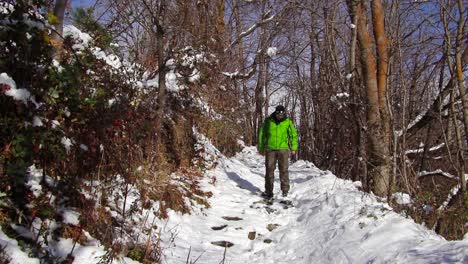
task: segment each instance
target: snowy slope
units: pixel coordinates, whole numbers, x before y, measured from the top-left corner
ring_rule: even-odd
[[[263,189],[264,162],[262,157],[257,154],[255,148],[249,147],[232,159],[222,158],[218,167],[209,172],[203,189],[213,192],[213,196],[210,200],[211,208],[186,215],[171,213],[169,222],[165,224],[162,241],[165,263],[353,263],[468,263],[468,240],[450,242],[424,227],[396,213],[386,204],[378,201],[375,196],[359,191],[353,182],[339,179],[330,173],[319,170],[310,162],[298,161],[290,166],[291,191],[289,196],[295,206],[285,209],[283,204],[276,202],[270,206],[261,203],[259,194]],[[222,241],[231,242],[233,246],[226,248],[211,243]],[[279,182],[276,174],[275,196],[279,195]],[[223,228],[213,231],[212,227]]]
[[[206,152],[206,160],[214,162],[213,158],[217,157],[218,167],[207,172],[201,184],[204,190],[212,192],[209,209],[200,206],[194,207],[191,216],[169,211],[169,220],[155,218],[158,207],[143,210],[143,214],[134,216],[135,223],[133,237],[139,237],[138,242],[152,241],[151,246],[160,247],[163,251],[162,263],[174,264],[185,263],[217,264],[222,263],[258,264],[291,263],[297,264],[322,263],[468,263],[468,239],[450,242],[424,227],[392,211],[390,207],[372,195],[358,190],[359,183],[339,179],[329,172],[319,170],[310,162],[298,161],[290,166],[291,189],[289,199],[293,204],[293,208],[280,203],[278,174],[275,184],[276,199],[272,205],[265,204],[260,196],[264,183],[264,158],[258,155],[254,147],[247,147],[234,158],[225,158],[207,140],[200,143]],[[91,238],[85,245],[75,245],[71,239],[64,239],[48,244],[49,250],[55,256],[63,259],[73,250],[74,264],[98,263],[107,252],[100,242]],[[14,263],[40,263],[39,259],[29,257],[18,245],[17,241],[6,236],[0,228],[0,245]],[[158,235],[149,237],[144,230],[154,223]],[[112,263],[139,263],[121,256]],[[138,199],[137,191],[131,200]],[[152,214],[154,219],[147,219]]]

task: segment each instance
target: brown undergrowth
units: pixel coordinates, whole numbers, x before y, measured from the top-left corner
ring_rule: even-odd
[[[419,187],[413,197],[412,205],[399,205],[393,202],[392,206],[396,211],[411,218],[416,222],[422,224],[435,231],[448,240],[462,240],[466,232],[468,232],[466,224],[468,221],[468,197],[463,197],[461,192],[449,199],[451,191],[458,185],[456,180],[451,179],[441,176],[425,176],[419,179]]]

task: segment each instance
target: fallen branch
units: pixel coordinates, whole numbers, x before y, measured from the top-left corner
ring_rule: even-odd
[[[421,171],[417,176],[418,179],[422,177],[429,176],[441,176],[452,179],[457,180],[458,180],[458,177],[451,174],[447,172],[441,171],[443,170],[438,169],[438,170],[428,172],[426,171]]]

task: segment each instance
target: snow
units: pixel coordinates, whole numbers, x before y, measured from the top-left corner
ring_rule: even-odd
[[[14,6],[11,4],[5,2],[1,2],[3,3],[0,3],[0,14],[6,14],[4,15],[11,14],[14,10]]]
[[[60,126],[60,125],[59,121],[55,120],[52,120],[51,123],[51,127],[54,129]]]
[[[196,69],[194,69],[192,73],[189,77],[189,82],[195,83],[196,82],[200,80],[201,76],[200,77],[200,72]]]
[[[25,104],[27,104],[27,102],[31,96],[30,92],[26,89],[17,89],[13,88],[5,92],[5,94],[12,97],[16,100],[21,101]]]
[[[397,192],[392,195],[392,198],[394,198],[398,204],[403,205],[411,204],[412,203],[411,196],[410,198],[409,194]]]
[[[404,153],[409,154],[414,154],[423,153],[425,149],[424,147],[425,147],[424,143],[421,143],[420,146],[420,148],[412,150],[408,150]],[[436,151],[440,149],[445,146],[445,143],[442,143],[438,145],[430,148],[427,150],[430,152]]]
[[[52,65],[56,68],[59,73],[61,73],[64,69],[56,59],[53,59],[52,61]]]
[[[460,189],[460,184],[457,185],[451,189],[449,193],[447,198],[441,206],[437,209],[439,212],[446,209],[448,205],[452,199],[458,192]]]
[[[33,121],[32,123],[33,127],[42,127],[43,125],[43,123],[40,117],[36,116],[33,117]]]
[[[164,263],[184,263],[198,259],[198,263],[221,263],[225,255],[225,263],[466,263],[468,259],[468,241],[447,241],[436,233],[396,213],[386,204],[373,195],[359,191],[356,183],[338,178],[328,171],[321,171],[310,162],[298,161],[290,166],[291,193],[289,198],[295,206],[285,209],[276,201],[270,208],[274,210],[269,213],[266,208],[255,203],[261,200],[259,193],[263,190],[264,158],[257,154],[255,147],[248,147],[231,159],[225,158],[213,149],[206,149],[209,144],[205,142],[206,152],[218,157],[220,163],[215,169],[208,171],[206,179],[203,183],[204,190],[213,192],[209,209],[189,215],[181,215],[171,211],[169,219],[162,233],[162,245],[164,249]],[[210,242],[229,241],[235,245],[225,249]],[[275,189],[277,197],[279,192],[279,181],[276,175]],[[228,221],[225,217],[239,217],[239,221]],[[402,194],[396,194],[406,202],[408,197]],[[249,239],[250,232],[255,232],[255,238]],[[212,227],[224,227],[216,232]],[[271,231],[267,228],[276,225],[276,229]]]
[[[64,136],[63,138],[62,136],[61,143],[65,149],[68,155],[69,151],[70,153],[71,147],[73,145],[73,141],[69,138]]]
[[[80,146],[79,146],[81,150],[85,151],[85,152],[89,151],[89,150],[88,146],[84,144],[80,144]]]
[[[406,130],[409,130],[419,122],[426,114],[428,110],[424,110],[417,116],[407,125]],[[395,134],[399,137],[402,136],[404,131],[400,130],[396,131],[395,130]]]
[[[351,96],[347,93],[345,92],[343,93],[339,93],[334,96],[334,97],[338,99],[344,98],[348,98]]]
[[[120,60],[120,58],[113,54],[108,55],[98,47],[93,47],[92,50],[93,55],[98,59],[103,60],[110,66],[115,69],[118,69],[122,67],[122,63]]]
[[[417,176],[418,178],[420,177],[436,175],[440,175],[448,178],[458,180],[458,177],[451,174],[447,172],[442,171],[441,169],[436,169],[438,170],[430,171],[423,171],[419,172]]]
[[[38,168],[35,164],[34,164],[27,168],[27,176],[25,185],[26,185],[33,194],[35,197],[39,197],[42,193],[42,186],[41,184],[43,178],[45,182],[49,187],[53,187],[56,185],[56,181],[48,175],[44,175],[43,169]]]
[[[213,108],[211,108],[209,104],[200,98],[196,97],[193,97],[193,103],[194,107],[198,108],[203,114],[212,118],[213,119],[218,120],[222,120],[223,116],[215,111]]]
[[[4,15],[4,19],[0,21],[0,26],[7,25],[12,25],[17,23],[20,21],[32,28],[44,29],[44,26],[50,26],[45,20],[43,16],[36,11],[32,10],[28,11],[29,13],[24,13],[22,19],[16,16],[11,16],[14,12],[14,5],[10,4],[5,1],[1,1],[0,4],[0,14]]]
[[[147,87],[157,87],[155,88],[159,87],[159,84],[158,77],[144,81],[144,86]]]
[[[89,47],[92,41],[92,37],[88,34],[80,31],[79,29],[72,25],[65,25],[63,29],[63,36],[66,37],[70,36],[71,37],[75,40],[75,44],[71,47],[75,50],[81,51]]]
[[[31,191],[35,197],[39,197],[42,193],[42,187],[41,182],[43,175],[43,171],[42,169],[38,169],[35,165],[33,165],[29,167],[27,172],[28,172],[26,185]]]
[[[5,95],[9,96],[18,101],[22,101],[26,105],[28,101],[31,96],[30,92],[26,89],[17,89],[16,82],[6,73],[1,73],[0,76],[0,84],[2,85],[6,85],[7,87],[6,92],[5,90]]]
[[[391,207],[376,196],[359,191],[360,182],[339,179],[328,171],[322,171],[309,162],[300,160],[290,165],[291,192],[288,198],[295,206],[286,208],[279,201],[279,181],[276,173],[275,200],[271,206],[261,203],[260,193],[264,184],[264,157],[258,155],[255,147],[245,147],[242,152],[231,158],[226,157],[210,143],[209,139],[194,129],[197,153],[212,169],[207,170],[200,184],[203,190],[211,192],[210,207],[194,206],[191,216],[168,210],[169,220],[155,218],[160,209],[158,203],[138,214],[131,214],[131,207],[141,208],[140,194],[133,184],[125,184],[124,178],[117,176],[112,183],[123,187],[107,194],[110,202],[108,210],[120,222],[125,220],[122,214],[125,209],[126,218],[134,225],[123,241],[135,239],[140,242],[151,239],[154,244],[159,243],[163,251],[162,263],[196,263],[229,263],[305,263],[466,263],[468,259],[468,239],[457,241],[447,241],[436,233],[393,211]],[[54,256],[64,258],[69,254],[73,255],[75,264],[88,263],[98,263],[107,253],[101,243],[84,231],[89,241],[80,244],[64,238],[43,244]],[[6,246],[7,255],[14,257],[14,263],[40,263],[35,259],[28,258],[18,246],[16,241],[5,236],[0,230],[0,245]],[[24,237],[34,238],[38,236],[38,229],[45,224],[51,233],[57,224],[45,223],[36,218],[31,231],[21,226],[12,227]],[[78,225],[80,214],[71,208],[65,208],[60,210],[64,223]],[[392,196],[402,203],[411,202],[407,194],[397,193]],[[112,263],[138,263],[127,258],[119,257]],[[35,174],[34,181],[38,182],[41,171],[33,167],[29,170]],[[212,242],[233,243],[232,247],[227,248],[212,244]],[[88,185],[98,187],[102,182],[94,181]],[[147,234],[147,230],[155,227],[157,231]],[[179,176],[171,175],[174,180]],[[82,193],[89,196],[94,193]],[[426,210],[435,210],[428,206]]]
[[[239,75],[239,71],[236,71],[231,73],[227,72],[221,72],[222,74],[230,78],[233,78]]]
[[[56,245],[54,249],[54,255],[65,259],[72,251],[72,255],[74,258],[73,264],[92,264],[103,263],[102,261],[106,254],[106,252],[103,246],[85,245],[75,244],[71,238],[65,239],[62,238]],[[111,262],[114,264],[120,264],[118,263],[127,264],[131,264],[140,263],[127,258],[122,258],[118,259],[115,259]]]
[[[166,88],[168,91],[176,93],[182,90],[187,89],[184,85],[180,85],[178,81],[179,76],[180,75],[173,70],[170,70],[167,74],[166,72],[165,80]],[[144,81],[143,82],[143,87],[153,87],[158,88],[159,86],[159,78],[157,75],[155,78]],[[194,71],[193,76],[189,79],[191,82],[195,82],[199,78],[199,74]]]
[[[5,253],[8,255],[11,261],[10,264],[40,264],[39,260],[34,258],[30,258],[26,253],[22,251],[18,245],[18,243],[16,240],[12,239],[5,235],[0,226],[0,248],[4,248]]]
[[[173,69],[166,74],[166,89],[169,91],[174,92],[178,92],[186,88],[185,86],[179,84],[177,80],[177,75],[174,71]]]
[[[267,54],[269,57],[273,57],[277,55],[278,49],[275,47],[269,47],[267,50]]]
[[[343,107],[345,104],[345,100],[350,97],[348,93],[344,92],[345,93],[339,93],[330,97],[330,101],[337,104],[339,109],[343,108]]]
[[[17,89],[16,82],[6,73],[1,73],[0,76],[0,87],[5,90],[4,94],[11,97],[15,100],[20,101],[27,105],[28,101],[31,101],[36,107],[36,109],[40,107],[40,104],[37,103],[35,99],[28,90],[23,88]],[[6,85],[6,88],[1,87]]]
[[[0,84],[8,85],[10,88],[11,89],[16,89],[16,84],[14,80],[6,73],[1,73],[0,76]]]
[[[64,224],[68,224],[77,226],[79,225],[79,221],[80,213],[70,209],[64,209],[62,212],[63,222]]]

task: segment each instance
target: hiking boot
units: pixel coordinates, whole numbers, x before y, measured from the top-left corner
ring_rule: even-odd
[[[269,194],[269,193],[262,192],[261,195],[262,197],[268,199],[272,199],[273,198],[273,194]]]

